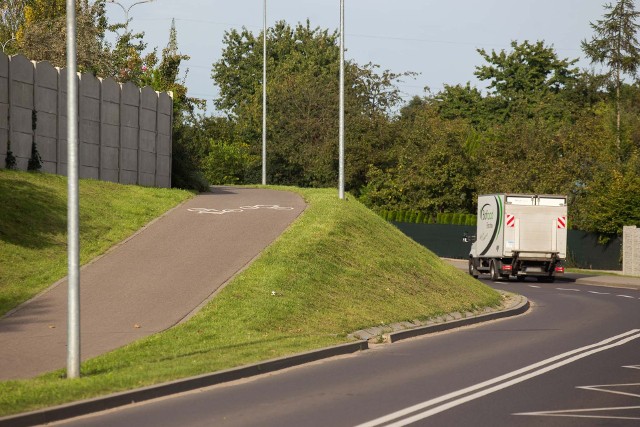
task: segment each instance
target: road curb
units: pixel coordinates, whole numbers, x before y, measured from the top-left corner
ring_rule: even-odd
[[[356,342],[340,345],[270,360],[250,365],[209,374],[202,375],[109,395],[11,416],[0,418],[0,426],[22,427],[50,423],[119,407],[210,386],[272,372],[336,356],[345,355],[368,349],[368,342],[364,340]]]
[[[530,301],[526,298],[520,295],[520,301],[514,306],[505,310],[479,315],[455,320],[442,323],[419,327],[383,334],[384,341],[388,343],[392,343],[406,339],[461,327],[498,319],[510,317],[525,313],[530,307]]]

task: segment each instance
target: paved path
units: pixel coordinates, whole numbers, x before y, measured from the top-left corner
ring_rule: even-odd
[[[105,255],[81,270],[81,359],[93,357],[173,326],[192,313],[235,274],[250,262],[267,246],[279,236],[306,206],[302,198],[296,194],[273,190],[215,187],[211,193],[201,194],[175,209]],[[0,380],[25,378],[66,366],[67,283],[65,279],[0,320]],[[275,209],[259,205],[277,205],[286,209]],[[227,209],[231,211],[220,214],[211,213]],[[199,214],[198,208],[209,209]]]

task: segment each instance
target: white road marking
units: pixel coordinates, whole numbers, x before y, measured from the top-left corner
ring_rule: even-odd
[[[590,293],[600,295],[610,295],[610,293],[603,292],[591,291],[587,291]]]
[[[512,415],[535,416],[549,416],[560,417],[583,418],[608,419],[640,420],[640,417],[633,413],[632,416],[623,416],[610,413],[613,411],[627,411],[640,409],[640,406],[632,406],[628,407],[589,408],[561,410],[532,412],[526,413],[517,413]],[[615,394],[640,398],[639,392],[631,392],[616,390],[614,389],[628,388],[635,389],[640,387],[640,383],[633,383],[629,384],[612,384],[604,385],[582,386],[576,387],[580,389]],[[623,366],[623,368],[628,368],[639,369],[640,366]],[[604,413],[609,411],[609,414]]]
[[[631,407],[621,407],[599,408],[572,410],[549,411],[545,412],[517,413],[512,415],[537,416],[548,416],[563,417],[584,418],[609,419],[640,420],[640,417],[631,417],[607,415],[583,415],[580,413],[591,412],[619,411],[640,409],[640,406],[633,406]]]
[[[616,295],[619,297],[634,299],[635,299],[635,297],[626,295]]]
[[[624,368],[635,369],[640,369],[640,365],[631,365],[627,366],[623,366]]]
[[[580,290],[579,289],[575,289],[561,288],[556,288],[557,290],[566,291],[580,292]]]
[[[529,287],[534,288],[542,288],[540,286],[534,285],[528,285]]]
[[[387,424],[387,427],[397,427],[407,425],[431,416],[467,402],[487,395],[527,380],[596,353],[625,344],[640,337],[640,329],[635,329],[608,339],[561,354],[506,374],[460,390],[423,402],[387,415],[362,424],[356,427],[374,427],[397,420],[391,424]],[[432,408],[409,417],[409,415],[431,407]],[[450,400],[462,396],[455,400]]]

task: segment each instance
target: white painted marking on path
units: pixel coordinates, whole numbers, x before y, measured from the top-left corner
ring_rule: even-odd
[[[619,297],[634,299],[635,299],[635,297],[626,295],[616,295]]]
[[[398,427],[407,425],[429,417],[452,408],[543,374],[593,354],[623,345],[633,340],[640,338],[640,329],[635,329],[602,341],[561,354],[506,374],[483,382],[412,406],[362,424],[356,427],[375,427],[384,424],[388,427]]]
[[[610,295],[610,293],[603,292],[591,291],[587,291],[590,293],[600,295]]]
[[[534,285],[528,285],[529,287],[534,288],[542,288],[540,286]]]
[[[575,289],[561,288],[556,288],[557,290],[566,291],[580,292],[580,290],[579,289]]]

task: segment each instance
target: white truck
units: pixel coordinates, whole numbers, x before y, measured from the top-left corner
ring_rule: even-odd
[[[492,194],[478,196],[477,236],[465,236],[464,240],[472,243],[469,259],[469,273],[477,278],[480,273],[489,273],[493,281],[514,276],[521,282],[528,276],[536,277],[538,281],[553,282],[557,274],[564,273],[563,262],[566,258],[567,238],[567,197],[560,195]]]

